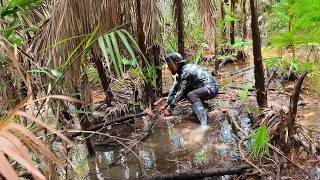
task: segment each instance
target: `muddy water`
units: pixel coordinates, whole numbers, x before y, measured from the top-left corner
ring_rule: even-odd
[[[155,126],[154,131],[144,145],[140,145],[135,149],[135,153],[139,158],[140,160],[132,154],[123,156],[118,165],[109,166],[117,154],[117,150],[113,150],[98,152],[95,158],[89,160],[90,171],[88,178],[93,179],[123,179],[136,178],[142,175],[142,176],[151,175],[157,173],[170,173],[188,171],[194,169],[203,169],[215,167],[229,167],[237,164],[238,158],[234,136],[231,132],[231,127],[227,121],[223,121],[216,124],[216,127],[211,127],[208,129],[204,129],[197,124],[186,120],[187,121],[173,122],[158,122]]]
[[[231,130],[231,126],[228,121],[224,119],[211,121],[210,128],[206,130],[199,128],[199,125],[194,120],[181,117],[180,120],[166,121],[157,121],[152,133],[144,143],[137,146],[134,150],[135,155],[132,153],[123,156],[115,166],[110,164],[121,149],[107,149],[97,152],[96,156],[90,159],[85,159],[79,151],[85,149],[81,147],[75,151],[72,159],[79,178],[80,175],[86,179],[127,179],[150,175],[158,173],[170,173],[188,171],[195,169],[203,169],[217,167],[227,167],[236,165],[240,163],[238,157],[235,136]],[[246,62],[239,62],[234,64],[225,66],[222,71],[219,81],[222,91],[229,85],[243,86],[246,85],[253,85],[254,80],[253,65]],[[320,111],[318,111],[319,105],[315,105],[314,108],[299,108],[300,113],[299,122],[310,128],[319,129],[320,119]],[[241,120],[239,124],[248,132],[252,130],[248,127],[249,119],[240,115],[235,115]],[[170,72],[165,72],[165,89],[169,89],[172,79],[168,74]],[[217,104],[216,102],[215,106],[232,109],[233,107],[226,103]],[[288,99],[285,95],[282,105],[287,106]],[[232,177],[219,177],[222,179],[232,179]],[[246,68],[249,69],[243,72],[239,71]],[[217,98],[217,102],[225,100]],[[189,108],[185,113],[191,113]],[[247,141],[246,147],[250,146]],[[236,75],[231,75],[235,73],[239,73]],[[275,98],[277,101],[281,98]]]

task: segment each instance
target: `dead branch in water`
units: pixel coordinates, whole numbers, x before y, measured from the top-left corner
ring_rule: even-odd
[[[148,137],[149,135],[150,134],[155,122],[153,119],[152,122],[150,122],[144,131],[136,141],[136,142],[130,145],[126,150],[122,152],[122,155],[125,155],[129,153],[130,152],[132,152],[132,149],[139,143],[140,143]],[[121,157],[117,154],[116,156],[119,156],[117,157],[115,158],[110,165],[113,165],[118,162],[118,161]]]
[[[194,170],[192,171],[179,173],[165,174],[156,175],[144,178],[142,179],[147,180],[160,180],[164,179],[168,180],[172,179],[173,180],[180,180],[178,179],[185,180],[199,179],[201,178],[217,176],[231,175],[235,175],[244,173],[244,172],[251,167],[247,166],[238,166],[240,167],[223,168],[219,168],[204,170]]]
[[[88,131],[95,131],[103,129],[108,126],[111,125],[118,123],[121,123],[128,120],[135,118],[143,117],[144,116],[148,114],[144,112],[142,112],[142,113],[130,115],[116,119],[112,121],[107,122],[95,125],[89,128],[88,127]],[[81,133],[76,132],[78,133],[74,133],[69,137],[71,138],[81,135]]]

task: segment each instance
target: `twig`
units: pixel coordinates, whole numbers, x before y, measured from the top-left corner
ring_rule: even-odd
[[[277,154],[275,154],[275,157],[277,169],[276,172],[277,172],[276,179],[277,180],[281,180],[281,160],[280,162],[279,158]]]
[[[145,139],[149,134],[151,130],[154,125],[155,121],[152,121],[148,126],[146,130],[144,132],[137,140],[134,144],[130,145],[130,149],[133,149],[137,144]],[[110,165],[114,165],[119,159],[119,156],[117,159],[116,157]],[[123,154],[126,154],[130,152],[128,150],[127,152],[123,152]]]
[[[226,112],[226,113],[231,121],[238,130],[242,132],[245,136],[246,138],[240,140],[238,144],[239,153],[240,153],[242,159],[250,165],[259,171],[260,175],[262,173],[262,169],[261,169],[258,167],[245,157],[244,153],[241,146],[244,140],[249,138],[249,137],[248,133],[241,128],[236,121],[229,113],[230,112]]]
[[[245,139],[241,139],[238,144],[239,153],[240,153],[242,159],[246,162],[251,166],[259,171],[260,175],[261,174],[263,170],[258,167],[254,164],[248,159],[246,158],[243,150],[241,146],[243,142]]]
[[[302,166],[292,160],[286,156],[276,147],[269,143],[268,142],[268,146],[274,151],[278,153],[278,154],[282,156],[290,162],[296,166],[300,169],[307,174],[309,173],[303,169]],[[249,134],[242,129],[238,124],[234,118],[227,112],[227,114],[230,118],[230,119],[236,128],[243,133],[246,137],[247,138],[249,138]]]
[[[276,147],[269,143],[268,144],[268,145],[272,150],[276,152],[280,155],[282,156],[287,160],[296,166],[300,169],[307,174],[310,174],[305,170],[304,170],[302,166],[292,160],[285,155]]]
[[[66,132],[76,132],[85,133],[96,134],[109,137],[113,139],[123,146],[127,149],[135,156],[136,156],[140,163],[142,164],[142,162],[138,155],[130,148],[124,144],[116,138],[113,136],[111,136],[107,134],[99,132],[91,131],[86,131],[76,130],[73,130],[69,131]]]
[[[108,126],[114,124],[119,123],[135,118],[141,117],[147,115],[147,113],[143,112],[142,113],[131,115],[130,115],[123,117],[119,118],[109,122],[105,122],[91,127],[92,128],[88,128],[88,131],[98,131],[96,130],[100,131],[107,127]],[[71,138],[81,135],[81,132],[75,132],[75,133],[69,136]]]

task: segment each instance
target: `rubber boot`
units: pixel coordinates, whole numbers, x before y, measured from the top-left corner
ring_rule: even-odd
[[[202,102],[201,101],[197,101],[199,102],[196,102],[192,104],[192,108],[197,117],[201,124],[202,125],[207,125],[207,114],[204,108],[204,106]]]

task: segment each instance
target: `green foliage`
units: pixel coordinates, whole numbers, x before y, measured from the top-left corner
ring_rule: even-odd
[[[292,45],[298,45],[316,42],[320,42],[320,29],[318,28],[320,24],[320,16],[319,12],[320,6],[320,1],[316,0],[281,0],[274,8],[272,14],[271,12],[270,30],[274,37],[271,40],[271,45],[276,47],[280,47]]]
[[[248,41],[241,39],[243,38],[237,37],[235,39],[235,43],[231,45],[231,48],[238,50],[242,50],[244,47],[248,45]]]
[[[195,154],[195,160],[197,164],[201,164],[209,162],[208,161],[208,153],[207,149],[202,149],[202,150]]]
[[[95,64],[89,64],[87,68],[87,74],[89,82],[95,85],[99,84],[100,82],[100,80],[98,72],[95,66],[93,65]]]
[[[241,91],[240,97],[242,101],[243,101],[247,100],[249,92],[249,90],[251,87],[251,85],[245,85],[244,89]]]
[[[188,0],[190,1],[185,1],[184,12],[184,18],[185,44],[185,48],[194,50],[203,48],[204,46],[207,42],[204,36],[199,16],[198,7],[198,0]],[[171,8],[172,4],[169,3],[165,5],[166,9],[164,15],[164,23],[166,27],[166,36],[164,45],[164,49],[169,53],[176,52],[178,48],[178,43],[176,35],[175,24]]]
[[[297,58],[293,58],[288,60],[286,59],[282,59],[279,57],[270,57],[272,58],[268,58],[264,59],[265,64],[267,68],[270,68],[277,67],[278,69],[288,71],[288,76],[291,72],[292,73],[298,76],[300,74],[305,70],[308,70],[309,74],[307,75],[310,77],[314,76],[319,69],[320,65],[312,61],[299,62],[299,61]]]
[[[267,125],[262,125],[253,132],[250,138],[251,142],[251,155],[252,155],[256,158],[257,158],[264,155],[269,155],[269,148],[268,144],[270,140],[268,129],[266,126]]]
[[[203,52],[203,48],[199,48],[201,49],[197,50],[195,57],[194,55],[194,61],[193,59],[194,64],[198,64],[200,62]]]
[[[109,33],[105,34],[99,37],[98,40],[99,46],[105,58],[108,68],[110,74],[111,72],[111,66],[112,64],[118,78],[121,78],[123,75],[126,67],[131,67],[139,69],[143,78],[145,81],[155,85],[156,76],[156,72],[154,67],[150,65],[146,58],[144,56],[134,38],[127,31],[122,29],[123,30],[119,30]],[[137,61],[136,54],[135,56],[135,51],[139,52],[142,57],[142,60],[146,67],[145,69],[142,69]],[[129,58],[122,55],[125,53],[121,53],[117,39],[117,36],[123,45],[127,53],[129,54]]]
[[[21,27],[21,24],[23,27],[25,32],[27,31],[31,31],[35,28],[33,27],[29,27],[29,24],[25,22],[25,14],[31,9],[38,6],[38,5],[42,3],[42,0],[6,0],[8,1],[4,1],[4,3],[0,8],[0,19],[2,26],[0,26],[0,39],[5,39],[13,45],[21,45],[25,44],[26,40],[24,38],[26,37],[21,36],[21,34],[16,33],[16,29]]]
[[[18,12],[18,11],[25,10],[32,8],[37,6],[43,2],[43,0],[7,0],[3,6],[0,10],[1,16],[0,14],[0,18],[7,16],[13,15],[14,14]]]

